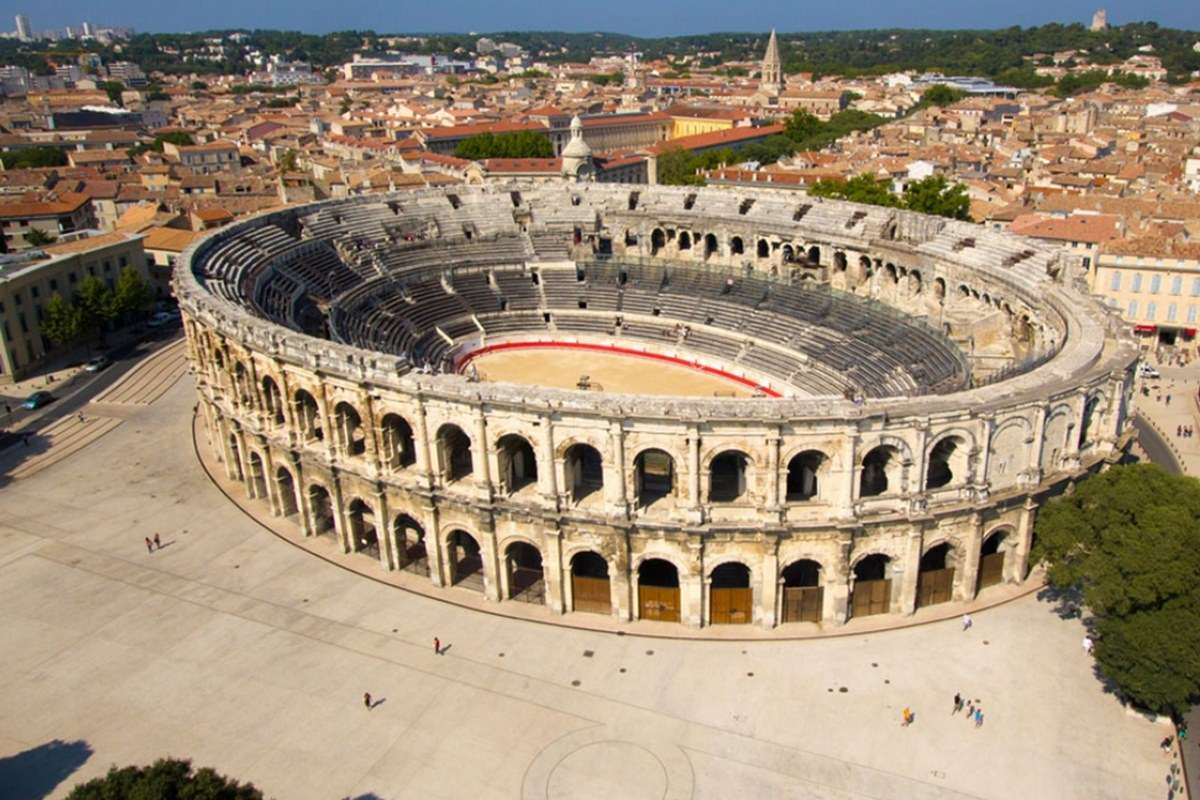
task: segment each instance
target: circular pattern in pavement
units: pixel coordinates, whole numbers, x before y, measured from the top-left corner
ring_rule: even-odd
[[[633,743],[609,740],[585,745],[566,756],[552,769],[547,786],[546,795],[549,800],[576,800],[580,798],[621,798],[625,800],[659,800],[665,796],[668,785],[666,770],[660,760],[647,749]]]

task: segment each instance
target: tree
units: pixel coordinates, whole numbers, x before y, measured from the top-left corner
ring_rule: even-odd
[[[697,173],[698,166],[692,153],[680,147],[671,147],[658,154],[656,170],[658,183],[672,185],[704,185],[706,179]]]
[[[121,270],[112,294],[111,305],[114,317],[127,319],[145,313],[150,307],[153,301],[153,293],[148,283],[139,272],[130,265]]]
[[[965,185],[958,182],[951,184],[944,175],[935,175],[909,183],[904,190],[904,204],[909,210],[961,220],[970,220],[970,202]]]
[[[0,157],[5,169],[42,168],[67,165],[68,161],[66,154],[57,147],[45,145],[41,146],[29,147],[3,153]]]
[[[459,143],[455,150],[455,155],[460,158],[475,160],[490,158],[553,158],[554,152],[549,137],[531,130],[500,133],[500,134],[485,133],[470,137]]]
[[[76,786],[68,796],[68,800],[107,800],[144,798],[148,800],[166,800],[173,798],[192,800],[263,800],[262,792],[249,783],[244,784],[219,774],[211,768],[202,768],[193,772],[190,761],[174,759],[160,759],[148,767],[131,766],[120,768],[113,766],[103,778],[97,778]]]
[[[278,163],[278,168],[281,173],[294,172],[298,169],[298,156],[297,151],[293,148],[288,148],[281,156]]]
[[[926,107],[933,105],[944,107],[957,102],[965,97],[967,93],[942,84],[933,84],[923,94],[920,101],[921,106]]]
[[[808,189],[808,193],[814,196],[831,198],[888,207],[898,207],[902,204],[900,198],[891,192],[889,180],[877,179],[872,175],[865,173],[843,182],[831,180],[818,180]]]
[[[1170,474],[1154,464],[1114,467],[1079,484],[1073,494],[1059,497],[1043,506],[1035,526],[1037,541],[1031,558],[1047,562],[1050,585],[1060,589],[1079,591],[1092,616],[1097,640],[1095,652],[1099,670],[1130,700],[1155,712],[1181,711],[1200,698],[1200,580],[1200,480]]]
[[[798,144],[806,142],[822,131],[822,123],[814,114],[802,109],[797,109],[785,122],[785,129],[784,134]]]
[[[60,294],[55,293],[48,300],[43,310],[43,318],[40,323],[41,330],[51,341],[60,346],[70,346],[81,340],[83,336],[83,324],[82,315],[76,306],[64,300]]]
[[[203,81],[195,80],[190,83],[191,90],[196,91],[203,91],[208,89],[209,85]]]
[[[122,94],[125,87],[120,81],[102,81],[97,84],[97,87],[106,92],[110,102],[118,106],[123,106]]]
[[[112,292],[106,284],[93,276],[89,276],[80,281],[74,300],[74,304],[80,312],[82,333],[89,338],[101,337],[105,327],[116,316]]]
[[[46,233],[40,229],[36,228],[31,228],[25,235],[26,242],[33,247],[39,247],[53,243],[57,240],[56,236]]]

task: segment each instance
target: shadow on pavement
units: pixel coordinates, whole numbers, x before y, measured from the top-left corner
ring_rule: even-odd
[[[10,473],[22,464],[26,459],[45,453],[49,447],[49,440],[37,432],[21,433],[12,433],[5,431],[0,431],[0,488],[11,482]]]
[[[55,788],[87,762],[94,750],[86,741],[80,740],[69,742],[54,740],[14,755],[0,758],[0,795],[9,800],[40,800],[50,794]]]

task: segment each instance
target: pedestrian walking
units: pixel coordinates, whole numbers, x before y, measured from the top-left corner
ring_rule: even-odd
[[[365,692],[363,696],[364,704],[365,708],[369,711],[372,707],[372,701],[371,696],[369,692]]]
[[[27,448],[29,447],[30,433],[25,433],[22,438],[23,446]]]
[[[957,714],[962,708],[963,704],[963,700],[960,693],[956,693],[954,697],[954,702],[952,714]]]
[[[964,613],[962,617],[962,629],[964,632],[971,628],[973,624],[973,621],[969,613]]]
[[[441,645],[439,637],[434,637],[434,651],[436,655],[441,655]]]
[[[147,547],[148,553],[153,553],[153,543],[149,537],[145,537],[145,543]]]
[[[966,717],[969,721],[973,717],[974,711],[974,702],[969,700],[968,699],[966,706]]]
[[[81,424],[85,422],[84,416],[82,412],[78,412],[77,415],[78,420]]]
[[[902,726],[905,727],[910,726],[914,718],[913,713],[909,707],[905,707],[902,712]]]
[[[1085,654],[1090,655],[1092,654],[1094,645],[1090,637],[1085,635],[1082,640],[1082,647]]]
[[[1160,747],[1164,754],[1169,754],[1171,750],[1171,746],[1173,741],[1172,737],[1168,736],[1161,741]]]
[[[161,543],[160,536],[157,532],[153,537],[153,541],[155,549],[161,549]]]
[[[7,403],[5,403],[5,413],[9,415],[11,415],[12,412],[11,405]]]
[[[974,717],[975,727],[978,728],[982,726],[984,717],[981,709],[976,708]]]

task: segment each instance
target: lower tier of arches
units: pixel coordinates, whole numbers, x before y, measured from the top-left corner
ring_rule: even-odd
[[[329,537],[342,552],[359,555],[383,571],[404,570],[427,578],[432,585],[476,592],[487,601],[538,603],[559,614],[605,614],[621,620],[650,620],[690,626],[756,625],[769,628],[797,623],[838,626],[853,618],[880,615],[907,616],[922,608],[952,601],[967,602],[998,585],[1022,582],[1027,575],[1035,505],[1029,497],[919,520],[908,519],[800,530],[723,531],[633,527],[624,529],[572,519],[547,520],[520,508],[482,509],[454,498],[374,481],[310,460],[226,419],[207,414],[202,417],[210,448],[229,479],[241,485],[249,498],[263,501],[275,516],[288,518],[307,537]]]

